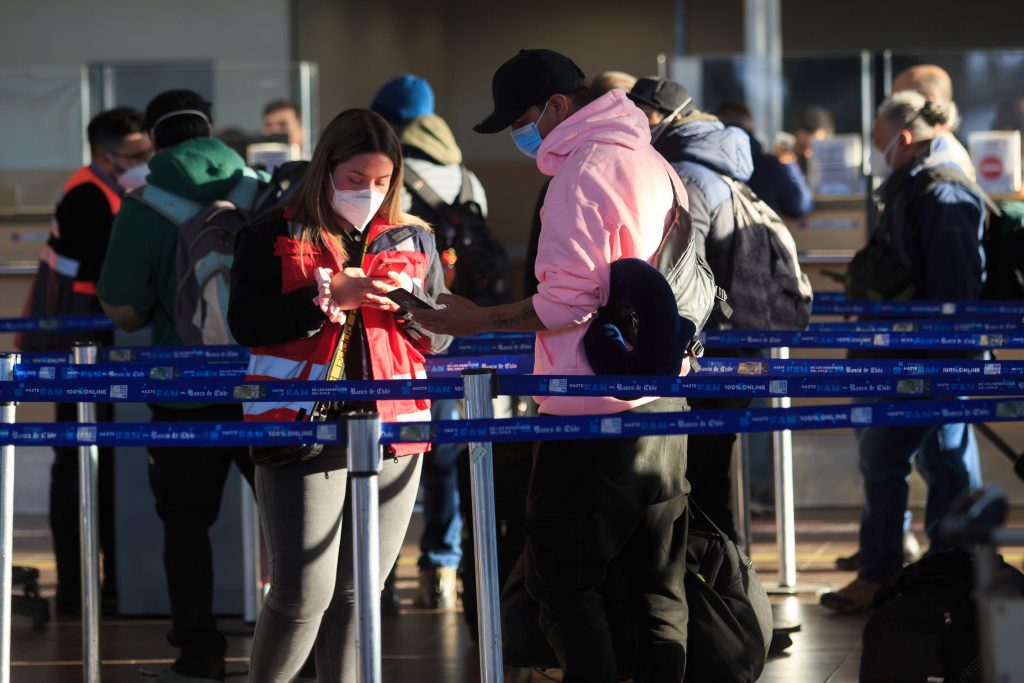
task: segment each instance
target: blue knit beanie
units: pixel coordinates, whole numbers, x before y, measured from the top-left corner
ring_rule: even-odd
[[[584,349],[589,363],[595,374],[632,376],[647,375],[675,376],[679,373],[687,347],[697,331],[693,323],[679,315],[674,292],[664,276],[652,265],[637,258],[624,258],[611,263],[608,304],[599,309],[583,339]]]
[[[381,87],[375,96],[371,105],[371,109],[382,116],[391,123],[400,124],[422,116],[434,113],[435,99],[432,88],[426,80],[411,74],[404,74],[390,80]]]

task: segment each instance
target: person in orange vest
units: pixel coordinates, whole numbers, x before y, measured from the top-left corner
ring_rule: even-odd
[[[76,171],[66,183],[51,223],[50,237],[42,249],[39,267],[24,311],[26,317],[104,314],[96,297],[96,284],[105,255],[113,222],[125,192],[143,184],[147,172],[146,165],[152,154],[152,143],[144,131],[142,114],[134,109],[122,107],[100,113],[89,122],[87,130],[92,162]],[[77,616],[81,610],[77,447],[57,447],[51,473],[49,513],[57,570],[56,613]],[[100,539],[104,571],[102,591],[104,612],[116,612],[116,585],[114,550],[114,494],[112,448],[101,448],[99,465]],[[15,343],[24,351],[69,351],[76,341],[94,341],[107,346],[113,342],[112,332],[67,332],[56,330],[21,334]],[[56,422],[77,422],[76,403],[58,403],[56,409]],[[97,420],[112,421],[111,404],[97,404]]]

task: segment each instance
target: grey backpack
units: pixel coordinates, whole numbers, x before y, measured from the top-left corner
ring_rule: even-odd
[[[254,206],[264,184],[255,171],[246,168],[240,180],[225,198],[204,205],[152,185],[147,185],[127,196],[156,212],[177,227],[176,283],[172,315],[176,329],[184,345],[222,345],[235,343],[227,324],[227,312],[235,237],[252,219]]]
[[[783,220],[746,185],[722,174],[721,178],[730,186],[735,220],[731,275],[730,281],[724,284],[733,308],[732,327],[739,329],[764,330],[804,330],[810,319],[813,296],[811,285],[806,274],[801,271],[794,240]]]
[[[679,315],[693,323],[695,329],[694,336],[687,349],[687,355],[694,359],[703,355],[703,347],[697,338],[716,307],[725,318],[730,317],[732,310],[726,300],[726,292],[716,284],[714,274],[704,258],[698,253],[694,237],[694,229],[690,214],[680,201],[674,182],[672,182],[675,210],[673,220],[663,234],[662,240],[651,262],[665,277],[671,287],[676,300]]]

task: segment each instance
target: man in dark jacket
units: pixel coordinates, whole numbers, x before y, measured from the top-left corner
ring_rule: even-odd
[[[793,218],[800,218],[810,213],[813,208],[813,196],[805,177],[798,164],[795,156],[791,151],[788,158],[768,153],[754,135],[752,117],[748,108],[742,104],[728,101],[718,108],[716,115],[723,124],[742,128],[749,135],[754,170],[747,183],[757,196],[778,213]]]
[[[100,113],[89,122],[87,132],[91,155],[91,163],[75,172],[67,182],[53,217],[50,237],[42,249],[37,273],[24,315],[30,316],[103,315],[95,289],[109,240],[111,228],[126,190],[134,188],[132,178],[144,178],[145,164],[152,155],[152,144],[144,132],[141,112],[122,107]],[[57,572],[56,613],[77,616],[81,611],[80,520],[77,447],[56,447],[50,482],[49,513]],[[103,558],[103,607],[106,612],[115,611],[117,594],[114,523],[114,487],[113,448],[100,448],[99,453],[99,535]],[[109,347],[114,337],[108,332],[46,332],[20,334],[16,342],[21,350],[68,352],[75,342],[94,341]],[[56,422],[77,422],[77,403],[57,403]],[[97,404],[97,420],[113,421],[111,404]]]
[[[736,227],[731,190],[722,175],[744,183],[754,170],[748,134],[738,128],[725,126],[714,117],[693,107],[690,95],[682,85],[666,79],[640,78],[628,96],[647,114],[652,127],[653,145],[676,170],[686,189],[698,249],[705,257],[719,282],[727,283],[733,275],[731,242]],[[687,477],[691,484],[691,498],[722,530],[735,540],[737,535],[731,510],[730,465],[736,434],[689,436]],[[687,399],[693,409],[711,409],[747,406],[750,399]],[[720,328],[727,323],[716,314],[705,328]],[[742,355],[742,351],[709,350],[708,355]]]
[[[251,483],[254,469],[246,447],[191,448],[187,447],[150,447],[149,476],[158,514],[164,527],[164,559],[172,616],[171,643],[182,651],[170,670],[159,680],[208,682],[223,680],[226,639],[218,630],[212,611],[213,589],[213,563],[209,529],[218,517],[223,488],[233,462]],[[119,327],[131,331],[151,323],[153,346],[182,345],[173,318],[176,278],[177,227],[144,203],[128,198],[114,222],[109,247],[98,284],[98,295],[106,313]],[[205,205],[228,196],[240,182],[252,182],[256,176],[240,156],[219,140],[211,137],[211,105],[193,91],[177,90],[160,94],[147,105],[145,123],[157,151],[151,162],[148,183],[166,192]],[[241,422],[241,404],[185,405],[153,405],[153,422]]]
[[[881,105],[871,136],[882,168],[874,169],[889,178],[879,190],[883,210],[869,245],[850,264],[848,295],[860,299],[868,289],[881,299],[907,298],[924,300],[969,301],[979,298],[985,276],[985,260],[981,243],[986,213],[982,195],[950,159],[943,134],[954,112],[950,104],[927,99],[912,90],[895,93]],[[865,503],[861,518],[858,578],[840,590],[822,595],[822,605],[845,613],[869,610],[881,585],[894,577],[903,565],[902,537],[908,498],[907,479],[914,463],[929,486],[924,522],[932,553],[950,546],[939,530],[939,524],[957,495],[981,484],[977,445],[970,424],[954,423],[939,425],[876,427],[857,430],[859,461],[864,483]],[[932,357],[967,358],[973,352],[920,352]],[[888,352],[885,357],[907,357],[905,352]]]

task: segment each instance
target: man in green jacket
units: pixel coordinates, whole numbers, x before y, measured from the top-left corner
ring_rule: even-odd
[[[192,448],[184,447],[149,447],[149,481],[164,530],[164,559],[173,624],[168,639],[181,652],[170,670],[159,676],[161,681],[223,681],[226,638],[219,632],[212,613],[213,571],[209,529],[217,519],[224,486],[232,461],[251,483],[254,470],[245,447]],[[96,291],[106,314],[120,327],[131,332],[149,323],[152,327],[152,346],[182,345],[173,320],[176,272],[177,226],[145,204],[127,197],[113,225],[108,250]],[[147,184],[205,206],[228,195],[243,176],[251,175],[242,158],[219,140],[212,138],[210,104],[191,90],[173,90],[158,95],[147,106],[144,122],[157,152],[151,161]],[[153,422],[235,422],[243,420],[240,404],[195,405],[155,405],[151,405]]]

